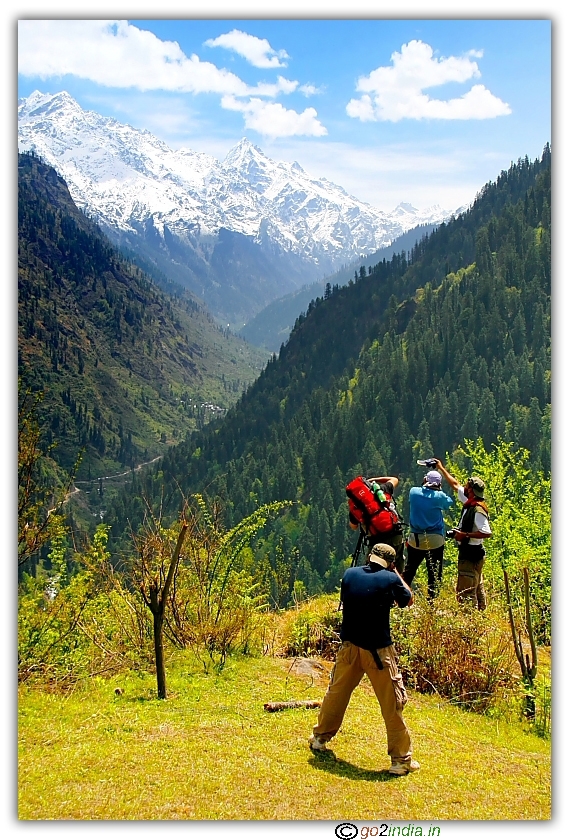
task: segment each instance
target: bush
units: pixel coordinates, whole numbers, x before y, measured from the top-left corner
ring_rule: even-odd
[[[430,602],[417,592],[414,605],[410,609],[392,611],[392,636],[399,655],[401,669],[407,685],[422,693],[437,693],[467,709],[480,712],[499,706],[513,696],[519,683],[515,675],[516,664],[509,629],[503,617],[491,606],[484,612],[475,611],[470,605],[458,605],[454,591],[444,588],[436,600]]]
[[[392,636],[407,686],[421,693],[436,693],[468,710],[485,712],[493,708],[505,707],[518,699],[520,681],[516,675],[516,664],[509,628],[504,618],[492,606],[483,613],[457,603],[454,591],[445,587],[436,600],[430,603],[421,593],[416,593],[414,605],[408,609],[393,608],[391,615]],[[282,653],[287,656],[317,656],[333,661],[339,648],[342,614],[338,609],[338,595],[309,599],[283,616],[282,633],[283,638]]]
[[[51,560],[58,573],[49,577],[42,569],[35,577],[25,574],[19,588],[18,607],[18,678],[20,682],[37,681],[53,687],[67,688],[80,680],[101,673],[111,673],[152,663],[152,626],[144,612],[136,609],[137,600],[129,590],[121,586],[119,576],[113,571],[106,548],[108,526],[99,524],[91,543],[83,555],[75,555],[74,562],[79,570],[69,578],[64,572],[65,563],[56,540],[52,542]]]
[[[18,678],[20,682],[37,679],[49,684],[59,684],[64,685],[89,672],[90,649],[88,641],[78,629],[78,624],[90,601],[92,593],[90,578],[84,574],[77,574],[69,585],[59,591],[55,590],[51,581],[46,578],[24,575],[20,588],[18,603]]]
[[[283,631],[283,655],[304,657],[317,656],[329,660],[334,660],[340,643],[340,630],[342,614],[338,609],[338,595],[316,597],[301,603],[295,609],[288,612]]]
[[[212,665],[221,670],[228,655],[233,652],[252,653],[263,647],[267,608],[266,596],[259,583],[247,567],[251,560],[250,543],[268,521],[291,502],[278,502],[262,505],[227,532],[222,524],[219,505],[213,504],[210,508],[202,496],[196,493],[184,511],[188,529],[169,596],[169,611],[165,625],[165,635],[175,644],[181,647],[190,646],[201,660],[206,671]],[[159,543],[168,549],[169,532],[161,528]],[[141,585],[148,585],[149,571],[139,567]],[[156,558],[161,552],[155,551]]]

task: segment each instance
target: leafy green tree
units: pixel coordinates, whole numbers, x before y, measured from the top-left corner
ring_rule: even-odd
[[[523,592],[523,569],[528,567],[535,632],[541,643],[549,644],[551,621],[551,479],[547,474],[532,467],[529,450],[515,447],[511,442],[499,439],[487,450],[481,438],[476,441],[467,441],[458,449],[450,463],[449,469],[460,481],[472,474],[480,475],[485,480],[485,493],[490,509],[493,537],[485,542],[487,558],[485,568],[485,584],[492,589],[494,597],[504,598],[503,570],[507,571],[517,590]]]

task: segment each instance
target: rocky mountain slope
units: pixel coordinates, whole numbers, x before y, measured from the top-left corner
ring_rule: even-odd
[[[333,183],[309,176],[298,163],[275,162],[244,138],[220,161],[211,156],[186,149],[173,150],[146,130],[142,131],[82,108],[68,93],[42,94],[37,91],[19,103],[19,151],[34,151],[64,176],[74,201],[116,241],[148,259],[169,277],[202,298],[216,318],[239,328],[271,301],[338,270],[344,264],[366,256],[387,245],[410,228],[447,219],[451,214],[436,205],[422,212],[403,203],[389,214],[360,201]]]

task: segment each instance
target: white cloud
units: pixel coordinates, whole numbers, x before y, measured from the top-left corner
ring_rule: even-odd
[[[495,96],[481,84],[475,85],[465,94],[458,98],[446,100],[433,99],[423,92],[427,88],[437,87],[451,82],[462,83],[481,76],[477,63],[473,59],[482,57],[482,52],[472,50],[464,57],[435,58],[431,47],[421,41],[414,40],[402,46],[401,52],[394,52],[391,57],[392,66],[380,67],[358,80],[357,90],[363,94],[359,99],[351,99],[346,108],[347,114],[362,121],[389,121],[396,122],[403,119],[445,119],[449,120],[486,119],[512,113],[510,106]]]
[[[376,117],[372,101],[369,95],[365,94],[359,99],[354,99],[350,100],[346,107],[347,116],[360,119],[362,121],[372,121],[376,120]]]
[[[268,103],[254,97],[247,101],[240,101],[232,96],[223,96],[221,105],[228,110],[238,111],[244,115],[245,127],[252,129],[264,136],[272,138],[303,135],[314,136],[323,136],[327,134],[327,130],[317,118],[317,111],[313,108],[308,108],[301,113],[285,108],[280,103]]]
[[[168,91],[172,92],[229,94],[237,96],[253,95],[274,98],[282,94],[292,94],[300,84],[279,75],[276,82],[249,86],[234,74],[211,63],[202,61],[195,54],[188,58],[176,42],[159,40],[153,33],[138,28],[124,21],[98,20],[19,21],[18,36],[18,69],[20,74],[44,79],[71,74],[111,88],[133,88],[143,91]]]
[[[204,42],[205,47],[221,47],[235,52],[246,59],[252,65],[259,68],[273,68],[286,66],[286,62],[281,60],[290,58],[285,50],[275,51],[266,39],[261,39],[239,30],[235,29],[230,32]]]
[[[298,88],[299,92],[307,97],[323,93],[323,88],[318,88],[311,84],[303,84]]]
[[[292,94],[298,87],[299,83],[296,81],[290,81],[281,76],[279,76],[276,83],[259,83],[256,87],[249,90],[250,94],[256,94],[261,96],[265,96],[269,98],[274,98],[281,94]]]
[[[125,21],[111,20],[20,20],[18,26],[18,70],[23,76],[36,76],[43,79],[71,74],[108,87],[126,88],[130,87],[142,90],[164,90],[184,92],[247,95],[250,89],[239,77],[208,62],[203,62],[195,54],[188,58],[176,42],[159,40],[153,33],[139,29]]]
[[[312,107],[300,113],[274,103],[263,102],[259,97],[272,99],[282,94],[293,94],[299,87],[299,82],[278,76],[277,81],[249,86],[233,73],[201,60],[194,54],[188,59],[176,41],[161,41],[152,33],[120,20],[23,20],[18,23],[18,50],[19,71],[24,76],[36,76],[43,79],[71,74],[110,88],[133,88],[142,92],[161,91],[184,93],[213,93],[222,95],[222,108],[243,112],[246,126],[268,137],[282,137],[299,135],[322,136],[328,132],[317,118],[317,112]],[[268,62],[273,51],[267,42],[234,30],[221,38],[235,37],[233,48],[248,52],[248,58],[259,67],[264,55]],[[282,66],[273,63],[262,66]]]

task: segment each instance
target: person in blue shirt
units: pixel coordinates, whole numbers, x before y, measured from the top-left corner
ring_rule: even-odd
[[[424,477],[422,487],[412,487],[409,494],[409,507],[410,531],[406,542],[407,554],[406,564],[402,577],[406,583],[411,584],[421,563],[425,558],[428,580],[428,598],[433,599],[436,595],[442,578],[443,558],[445,538],[445,525],[442,513],[453,505],[454,500],[441,490],[442,476],[437,470],[430,470]]]
[[[327,742],[336,735],[341,725],[352,693],[366,672],[374,689],[386,727],[388,750],[392,763],[387,772],[393,775],[402,776],[419,769],[419,763],[412,759],[411,738],[402,714],[407,697],[390,632],[390,610],[395,604],[403,608],[413,604],[413,594],[397,570],[395,548],[379,542],[372,547],[367,564],[361,567],[355,566],[345,570],[341,584],[341,596],[343,612],[341,634],[342,644],[338,652],[328,688],[309,742],[310,749],[316,752],[325,751]]]

